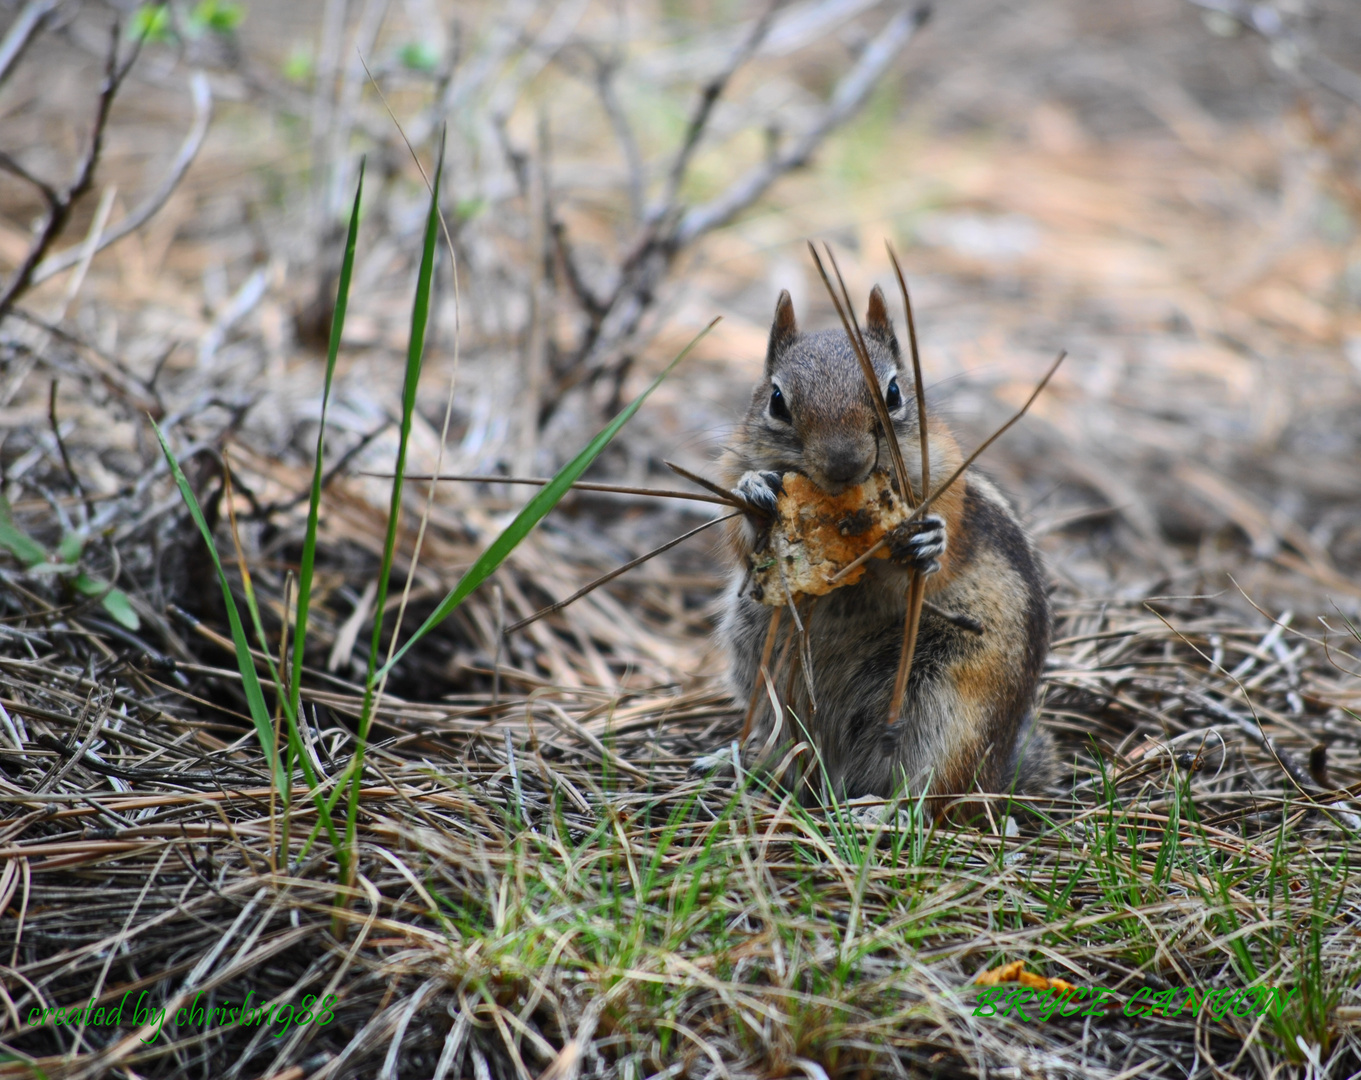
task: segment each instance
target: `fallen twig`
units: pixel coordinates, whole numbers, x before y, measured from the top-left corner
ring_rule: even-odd
[[[732,514],[712,519],[691,530],[597,578],[570,596],[546,607],[525,618],[505,627],[504,634],[517,631],[565,607],[631,569],[667,551],[693,536],[717,524],[731,520],[739,515]]]
[[[1061,351],[1022,407],[1003,425],[985,440],[951,475],[948,479],[917,506],[906,521],[919,519],[938,498],[948,490],[992,443],[1010,428],[1025,414],[1066,357],[1066,351]],[[842,579],[867,561],[886,545],[886,541],[880,540],[831,579],[834,583]]]
[[[571,485],[576,490],[665,498],[674,498],[720,505],[734,505],[733,499],[674,490],[646,488],[578,481]],[[405,480],[436,482],[450,481],[480,483],[498,483],[543,486],[552,481],[545,478],[510,477],[491,474],[422,474],[406,473]],[[392,473],[363,470],[358,475],[392,480]]]

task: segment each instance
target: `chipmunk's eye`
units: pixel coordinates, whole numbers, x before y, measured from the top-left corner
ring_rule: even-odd
[[[886,392],[886,404],[889,410],[896,410],[902,406],[902,396],[895,376],[890,382]]]
[[[772,418],[787,423],[792,422],[792,417],[781,390],[777,385],[772,390],[769,405],[769,412]]]

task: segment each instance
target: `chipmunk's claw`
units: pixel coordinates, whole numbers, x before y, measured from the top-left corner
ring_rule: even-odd
[[[891,560],[925,574],[935,573],[940,570],[940,558],[945,553],[947,545],[945,522],[939,515],[929,514],[920,519],[898,525],[886,535]]]
[[[783,493],[782,477],[778,472],[753,470],[743,474],[736,487],[736,493],[761,512],[773,517],[777,516],[778,511],[777,502],[778,496]]]

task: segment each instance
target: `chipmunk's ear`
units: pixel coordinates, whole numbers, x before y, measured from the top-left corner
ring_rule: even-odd
[[[877,284],[871,291],[866,314],[866,331],[882,341],[896,345],[896,335],[887,309],[884,294]]]
[[[765,368],[767,376],[772,374],[776,359],[798,333],[798,329],[791,296],[787,290],[782,290],[777,301],[774,319],[770,334]]]

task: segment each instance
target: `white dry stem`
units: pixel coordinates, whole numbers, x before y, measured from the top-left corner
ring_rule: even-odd
[[[208,79],[202,71],[195,71],[190,78],[190,89],[195,111],[191,128],[160,184],[146,199],[117,223],[104,231],[93,251],[97,254],[141,227],[164,206],[195,159],[207,133],[212,114],[212,93]],[[30,288],[77,264],[84,257],[83,244],[48,257],[38,264],[29,281]]]
[[[109,184],[105,187],[86,238],[79,250],[79,259],[76,265],[76,270],[67,286],[61,302],[48,317],[51,323],[60,323],[81,288],[106,227],[117,191],[116,185]]]

